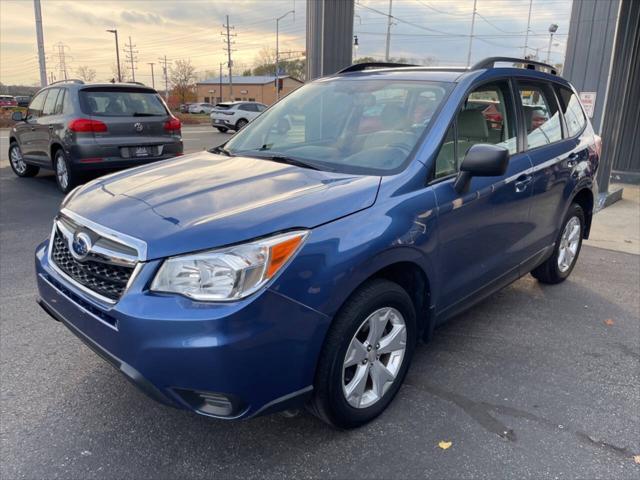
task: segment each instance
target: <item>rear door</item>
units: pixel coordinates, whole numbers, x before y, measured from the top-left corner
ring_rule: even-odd
[[[57,88],[49,89],[42,109],[42,113],[35,123],[34,138],[32,156],[40,163],[46,165],[51,165],[51,160],[49,155],[50,151],[51,137],[56,127],[57,116],[55,114],[58,96],[63,89]]]
[[[106,131],[93,133],[97,144],[105,149],[105,156],[119,156],[123,158],[151,158],[161,156],[165,145],[180,140],[180,130],[170,131],[165,128],[165,124],[170,120],[171,116],[160,97],[154,90],[139,87],[103,86],[83,88],[79,93],[80,106],[84,114],[89,115],[93,120],[97,120],[106,124]]]
[[[516,110],[512,88],[507,79],[483,85],[474,89],[468,96],[448,134],[435,161],[434,190],[438,205],[438,226],[439,244],[437,258],[441,294],[436,306],[438,315],[449,316],[478,298],[514,280],[518,275],[518,266],[528,255],[529,213],[531,190],[527,180],[531,164],[526,153],[518,151]],[[454,181],[465,154],[472,145],[480,143],[502,145],[510,151],[511,156],[506,173],[498,177],[473,177],[467,192],[459,195],[454,188]]]
[[[529,264],[523,266],[523,271],[536,265],[540,259],[552,246],[556,239],[558,229],[563,218],[567,200],[573,189],[575,182],[574,175],[576,167],[583,157],[587,161],[588,155],[585,144],[580,142],[579,132],[585,128],[577,129],[572,125],[573,135],[569,135],[565,125],[554,86],[548,82],[520,80],[517,83],[517,97],[523,117],[526,148],[532,162],[533,194],[530,220],[531,224],[531,242],[537,255],[531,258]],[[569,95],[567,106],[572,102]]]

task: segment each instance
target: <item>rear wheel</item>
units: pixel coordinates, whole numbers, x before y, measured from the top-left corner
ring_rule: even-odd
[[[583,210],[578,204],[574,203],[570,207],[564,221],[552,256],[530,273],[542,283],[555,284],[562,282],[570,275],[577,261],[581,248],[585,219]]]
[[[56,178],[56,182],[60,191],[64,193],[67,193],[74,188],[77,182],[77,173],[72,170],[71,164],[68,160],[63,150],[60,149],[55,152],[54,159],[54,166]]]
[[[39,171],[39,167],[27,164],[24,159],[19,145],[16,141],[11,142],[9,150],[9,156],[11,167],[15,174],[19,177],[32,177],[36,175]]]
[[[316,373],[314,396],[309,407],[312,412],[326,422],[341,428],[354,428],[369,422],[383,412],[398,391],[408,369],[416,341],[416,323],[414,306],[407,292],[398,285],[390,281],[379,279],[365,284],[347,301],[335,319],[325,341]]]

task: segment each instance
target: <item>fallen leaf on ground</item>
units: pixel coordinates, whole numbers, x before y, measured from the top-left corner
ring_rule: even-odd
[[[445,450],[451,447],[452,446],[452,442],[448,441],[440,441],[438,445],[441,449]]]
[[[614,325],[614,321],[611,319],[606,319],[605,321],[604,319],[604,324],[608,326],[610,326]]]
[[[638,464],[640,464],[640,455],[635,455],[633,458],[635,463]]]

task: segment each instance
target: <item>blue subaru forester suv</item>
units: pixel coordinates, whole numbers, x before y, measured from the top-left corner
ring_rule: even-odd
[[[217,418],[238,419],[305,405],[323,420],[342,428],[357,427],[381,414],[399,390],[418,340],[431,338],[435,326],[529,272],[543,283],[559,283],[570,275],[592,221],[600,145],[573,88],[549,66],[525,60],[493,58],[466,69],[368,64],[354,65],[333,76],[311,82],[279,101],[224,145],[211,150],[103,177],[72,191],[64,200],[49,239],[36,249],[36,265],[40,305],[145,392],[161,402]]]

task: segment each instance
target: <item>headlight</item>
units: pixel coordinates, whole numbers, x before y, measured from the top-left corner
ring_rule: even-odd
[[[162,264],[151,285],[151,291],[177,293],[197,300],[210,301],[227,301],[241,299],[260,289],[284,267],[298,252],[309,232],[305,231],[295,231],[244,244],[216,250],[169,258]]]

